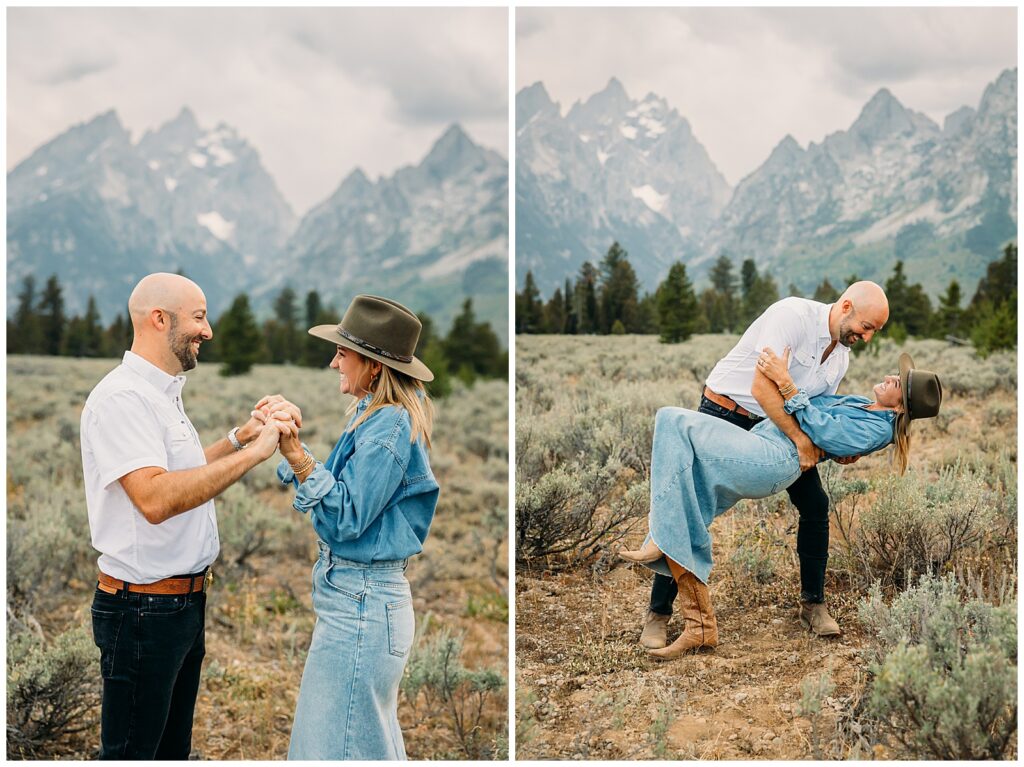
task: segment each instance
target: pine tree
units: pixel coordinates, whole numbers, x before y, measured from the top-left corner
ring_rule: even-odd
[[[123,357],[123,352],[131,347],[133,336],[133,329],[123,315],[119,313],[104,333],[104,357]]]
[[[671,267],[665,281],[657,289],[656,298],[661,341],[665,343],[676,343],[687,340],[693,333],[697,323],[699,309],[696,296],[687,275],[685,265],[677,261]]]
[[[49,355],[58,355],[62,352],[64,336],[66,331],[66,320],[61,286],[55,273],[46,282],[39,304],[39,313],[42,336],[42,353]]]
[[[959,282],[954,279],[950,283],[945,294],[941,297],[936,319],[937,331],[940,336],[951,335],[956,336],[961,333],[961,322],[963,311],[960,306],[962,297]]]
[[[599,327],[597,292],[598,271],[589,261],[585,261],[581,266],[575,286],[574,292],[577,320],[577,333],[582,334],[589,334],[597,332]]]
[[[478,323],[472,306],[472,299],[467,298],[464,302],[462,311],[453,321],[450,331],[443,344],[444,356],[449,360],[449,367],[466,385],[471,385],[478,376],[499,377],[507,374],[507,358],[503,356],[498,338],[488,322]]]
[[[8,354],[43,354],[42,329],[40,319],[36,311],[36,292],[35,279],[31,274],[24,278],[22,290],[18,295],[18,306],[12,322],[8,324]]]
[[[88,300],[86,314],[82,317],[75,316],[69,323],[65,336],[63,353],[68,356],[94,358],[102,355],[104,345],[103,332],[100,327],[98,311],[94,297],[90,295]]]
[[[336,353],[336,349],[322,339],[313,336],[306,333],[301,344],[301,354],[298,360],[302,366],[319,368],[328,366]],[[325,324],[332,324],[337,325],[341,319],[333,309],[324,306],[317,291],[312,289],[307,295],[305,301],[305,318],[308,327]]]
[[[578,331],[578,316],[575,298],[569,278],[565,279],[563,296],[565,301],[566,317],[564,332],[568,334],[576,334]]]
[[[635,332],[637,328],[637,315],[639,282],[633,269],[628,260],[628,254],[615,241],[601,263],[602,282],[600,292],[600,331],[609,334],[615,321],[619,320],[627,332]]]
[[[724,254],[717,259],[710,272],[709,276],[713,289],[718,295],[715,304],[715,313],[719,322],[711,321],[713,329],[716,324],[720,324],[720,328],[711,332],[733,332],[738,324],[738,309],[736,297],[736,278],[733,272],[733,265],[730,259]]]
[[[840,295],[839,291],[834,287],[826,277],[817,287],[813,295],[813,300],[823,303],[830,304],[834,303],[839,299]]]
[[[527,271],[524,287],[522,294],[517,294],[516,311],[516,333],[539,333],[544,331],[543,304],[532,271]]]
[[[301,351],[300,337],[298,329],[298,310],[295,291],[287,285],[279,294],[274,303],[274,318],[267,321],[264,325],[264,335],[270,362],[277,364],[297,361]]]
[[[219,319],[215,335],[219,337],[219,352],[222,363],[220,374],[225,377],[248,373],[256,362],[260,361],[262,354],[262,340],[260,331],[250,308],[248,296],[243,293],[236,297],[226,313]]]
[[[566,305],[562,292],[560,288],[556,288],[550,300],[544,307],[544,324],[546,327],[546,332],[558,334],[564,334],[565,330],[567,318]]]

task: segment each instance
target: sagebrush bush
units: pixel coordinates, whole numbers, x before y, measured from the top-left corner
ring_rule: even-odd
[[[464,639],[443,625],[430,632],[431,617],[427,615],[418,625],[417,638],[410,655],[400,688],[418,720],[433,717],[445,718],[458,739],[460,747],[467,759],[494,759],[503,746],[500,737],[488,737],[481,724],[489,698],[503,694],[507,686],[507,679],[501,670],[495,668],[467,669],[462,660]]]
[[[51,757],[59,753],[60,740],[94,727],[99,715],[99,679],[98,654],[91,638],[85,628],[75,627],[47,643],[34,633],[22,632],[7,638],[7,744],[9,757],[37,759]]]
[[[924,577],[886,606],[877,585],[859,608],[860,619],[874,635],[875,651],[868,708],[880,720],[883,733],[906,749],[913,758],[946,759],[996,759],[1008,757],[1016,731],[1017,626],[1014,605],[994,606],[976,599],[962,600],[956,580],[951,576],[940,578]]]

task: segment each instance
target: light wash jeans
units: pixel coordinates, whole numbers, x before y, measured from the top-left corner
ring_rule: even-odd
[[[313,604],[317,618],[302,678],[288,754],[289,760],[401,760],[406,758],[397,712],[397,693],[413,641],[415,624],[410,587],[404,575],[407,560],[362,564],[333,556],[324,541],[319,542],[320,556],[313,570]]]
[[[651,500],[648,535],[665,554],[706,583],[713,565],[710,523],[743,498],[764,498],[782,490],[801,477],[799,458],[795,445],[769,420],[762,421],[749,431],[714,416],[675,407],[665,407],[656,414],[651,467]],[[671,575],[664,558],[646,565],[660,574]]]

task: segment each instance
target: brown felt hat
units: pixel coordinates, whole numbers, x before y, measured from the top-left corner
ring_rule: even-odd
[[[428,382],[434,379],[433,373],[413,354],[419,339],[422,325],[417,316],[405,306],[386,298],[367,295],[357,295],[352,301],[338,325],[321,325],[308,329],[309,334],[354,351],[418,380]]]
[[[908,430],[910,421],[922,418],[934,417],[939,413],[942,397],[942,389],[940,380],[934,372],[916,369],[913,361],[909,354],[901,353],[899,359],[899,371],[904,417],[897,418],[897,428],[902,431]]]

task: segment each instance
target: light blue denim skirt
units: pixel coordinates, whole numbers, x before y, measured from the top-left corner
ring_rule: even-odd
[[[323,540],[319,542],[320,556],[313,569],[313,599],[316,621],[303,675],[291,734],[289,760],[401,760],[406,758],[397,712],[399,686],[413,641],[415,624],[410,586],[404,575],[407,560],[361,563],[334,557]]]
[[[651,466],[651,499],[648,535],[665,554],[706,583],[713,565],[710,523],[742,498],[763,498],[780,491],[794,482],[801,474],[796,446],[770,420],[763,421],[748,431],[714,416],[675,407],[659,409],[656,417]],[[646,566],[662,574],[671,575],[663,558]]]

